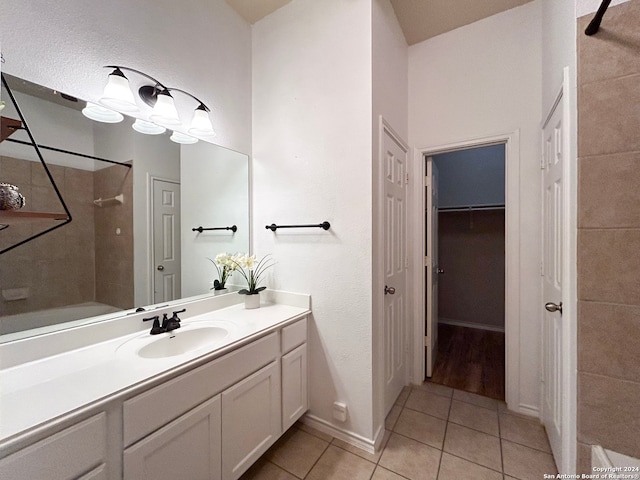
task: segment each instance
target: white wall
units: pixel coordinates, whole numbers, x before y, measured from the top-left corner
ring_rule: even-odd
[[[212,288],[211,282],[218,277],[215,267],[206,258],[215,259],[216,254],[223,252],[232,253],[249,252],[249,158],[245,155],[217,146],[199,142],[193,145],[182,145],[180,155],[181,205],[181,238],[182,296],[186,297],[206,293]],[[238,229],[235,233],[225,230],[221,231],[193,232],[192,228],[200,226],[206,227],[223,227],[236,225]],[[239,284],[242,279],[238,274],[233,274],[228,284]]]
[[[124,65],[146,72],[166,84],[191,92],[212,108],[212,121],[217,132],[216,143],[246,153],[251,152],[251,39],[250,26],[233,11],[224,0],[185,0],[178,2],[167,0],[111,0],[104,2],[33,0],[28,2],[4,2],[0,11],[0,40],[4,57],[3,71],[87,100],[96,100],[101,96],[109,71],[101,67],[110,64]],[[176,103],[183,103],[186,118],[192,112],[193,100],[176,93]],[[131,74],[131,83],[142,78]]]
[[[268,288],[310,293],[313,300],[313,320],[310,332],[310,414],[317,420],[368,439],[372,439],[372,334],[371,183],[372,119],[371,0],[297,0],[256,23],[253,28],[253,220],[255,252],[260,256],[271,252],[277,263],[268,279]],[[331,229],[280,230],[275,233],[264,229],[267,224],[319,223],[325,220],[331,223]],[[335,422],[330,409],[335,400],[347,402],[350,414],[346,423]]]
[[[384,192],[380,190],[378,180],[380,173],[380,141],[379,116],[383,117],[405,143],[408,139],[408,46],[389,0],[373,0],[372,5],[372,104],[373,108],[372,123],[372,188],[373,194],[372,213],[373,231],[372,242],[373,264],[372,274],[373,282],[373,334],[374,338],[373,351],[374,358],[373,369],[374,387],[373,391],[374,425],[374,432],[383,427],[385,415],[384,408],[384,345],[383,341],[384,277],[382,222],[383,210],[376,200],[381,198]],[[406,318],[407,328],[410,329],[410,319]],[[411,300],[410,295],[406,295],[407,301]]]
[[[519,403],[530,411],[539,409],[540,304],[541,300],[539,275],[540,241],[539,131],[541,119],[541,7],[539,1],[535,1],[414,45],[409,48],[409,142],[414,147],[436,146],[512,132],[520,129],[520,246],[520,343],[517,349],[520,354],[520,368]]]

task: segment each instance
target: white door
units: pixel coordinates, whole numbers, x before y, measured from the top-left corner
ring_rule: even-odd
[[[562,400],[563,396],[562,369],[563,354],[562,349],[562,326],[563,248],[563,137],[567,133],[563,131],[563,102],[559,102],[543,128],[543,257],[543,301],[545,305],[543,312],[543,420],[558,467],[562,464]]]
[[[384,295],[384,333],[385,412],[389,411],[406,383],[406,361],[405,346],[407,339],[407,320],[406,271],[407,267],[406,246],[406,207],[407,185],[407,149],[384,128],[382,156],[384,179],[384,273],[385,288]]]
[[[437,339],[438,329],[438,273],[439,269],[438,262],[438,169],[432,158],[428,156],[426,168],[427,173],[425,181],[426,208],[425,231],[426,242],[425,263],[425,274],[427,287],[425,296],[426,302],[425,308],[426,314],[425,343],[426,351],[426,377],[432,377],[438,349]]]
[[[181,260],[180,237],[180,185],[175,182],[153,179],[152,184],[153,205],[152,226],[153,240],[153,263],[152,267],[153,289],[153,302],[158,303],[181,298],[181,274],[180,270]]]

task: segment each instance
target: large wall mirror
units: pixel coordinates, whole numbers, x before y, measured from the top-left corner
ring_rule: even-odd
[[[203,141],[185,145],[170,141],[169,134],[145,135],[131,129],[133,119],[127,117],[120,123],[110,124],[91,121],[80,113],[86,102],[3,73],[72,216],[71,223],[0,255],[0,343],[92,321],[99,321],[125,314],[127,310],[172,302],[209,293],[217,272],[211,261],[219,252],[249,252],[249,156]],[[25,132],[18,130],[0,144],[0,182],[16,185],[27,200],[24,210],[35,212],[63,212],[62,208],[37,156]],[[48,226],[32,221],[14,224],[0,231],[0,251]],[[7,104],[1,112],[2,117],[17,118],[16,111],[4,90],[0,98]],[[193,231],[197,227],[221,229]],[[95,158],[122,163],[109,163]]]

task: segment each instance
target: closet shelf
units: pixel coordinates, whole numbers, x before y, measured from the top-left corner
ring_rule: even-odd
[[[0,117],[0,143],[6,139],[18,130],[22,128],[22,121],[18,120],[7,117]]]
[[[4,210],[0,212],[0,225],[10,225],[33,222],[39,220],[50,220],[65,221],[69,219],[65,213],[56,213],[42,212],[22,211]]]

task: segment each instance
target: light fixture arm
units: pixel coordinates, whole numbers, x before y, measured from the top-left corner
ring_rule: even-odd
[[[153,87],[149,86],[145,86],[141,87],[139,94],[146,103],[149,103],[148,99],[151,97],[155,97],[159,91],[169,92],[176,91],[186,95],[196,100],[199,104],[198,108],[202,109],[201,106],[207,112],[211,111],[207,105],[191,93],[175,87],[168,87],[153,77],[136,69],[128,67],[115,65],[105,65],[104,68],[113,68],[113,69],[129,71],[136,73],[150,80],[155,84]]]

